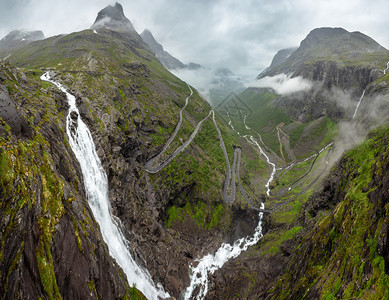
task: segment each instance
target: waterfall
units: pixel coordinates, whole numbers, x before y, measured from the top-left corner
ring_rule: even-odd
[[[363,90],[363,92],[358,102],[353,116],[352,119],[354,119],[357,113],[359,107],[364,96],[365,92],[365,90]]]
[[[104,240],[108,247],[110,254],[117,262],[121,267],[125,273],[130,284],[136,284],[136,286],[148,299],[169,298],[169,294],[164,291],[160,283],[155,285],[148,271],[141,268],[132,257],[127,247],[128,243],[119,229],[116,225],[111,212],[108,194],[108,184],[107,177],[97,154],[93,140],[90,131],[80,117],[79,112],[76,106],[76,101],[74,96],[67,92],[65,88],[59,83],[51,79],[49,71],[41,76],[42,80],[50,82],[56,85],[59,89],[65,93],[70,107],[66,120],[66,130],[69,140],[70,145],[81,167],[82,172],[85,184],[85,189],[89,205],[97,222],[98,222]]]
[[[209,254],[200,259],[196,267],[191,267],[192,272],[190,285],[185,292],[184,299],[190,299],[197,286],[199,289],[196,299],[203,299],[208,291],[208,275],[213,273],[224,265],[229,260],[237,257],[242,252],[247,250],[251,246],[255,245],[262,236],[262,222],[263,212],[259,212],[259,222],[252,237],[246,237],[239,239],[232,245],[223,243],[219,249],[217,250],[215,254]],[[264,205],[262,202],[260,209],[264,209]]]

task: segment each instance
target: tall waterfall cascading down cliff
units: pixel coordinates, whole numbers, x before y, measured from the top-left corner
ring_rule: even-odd
[[[71,95],[61,84],[51,79],[49,72],[45,72],[41,77],[42,80],[50,82],[56,85],[59,89],[65,93],[70,107],[66,120],[66,129],[70,145],[81,167],[88,201],[94,216],[99,225],[103,238],[107,245],[111,256],[116,260],[127,276],[128,282],[135,285],[148,299],[170,298],[169,294],[165,292],[161,284],[155,285],[148,271],[141,268],[132,257],[127,247],[128,242],[124,237],[114,220],[111,211],[108,194],[108,183],[106,175],[96,151],[92,136],[88,128],[80,117],[76,104],[75,96]]]

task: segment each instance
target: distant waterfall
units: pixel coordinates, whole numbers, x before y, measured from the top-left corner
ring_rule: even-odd
[[[137,288],[149,299],[170,298],[169,294],[165,292],[160,283],[156,287],[148,271],[141,268],[131,256],[126,245],[128,243],[116,225],[111,214],[111,210],[108,195],[108,184],[107,177],[97,154],[93,140],[90,131],[80,117],[76,104],[75,97],[66,91],[66,89],[59,83],[52,80],[48,71],[40,77],[42,80],[50,82],[54,84],[65,93],[70,107],[66,120],[66,131],[69,138],[70,145],[78,160],[82,170],[88,202],[96,220],[99,224],[103,238],[109,249],[110,254],[122,268],[125,273],[130,284],[135,283]]]
[[[352,118],[353,119],[354,119],[356,115],[360,105],[365,93],[365,90],[363,90],[363,92],[358,102]]]

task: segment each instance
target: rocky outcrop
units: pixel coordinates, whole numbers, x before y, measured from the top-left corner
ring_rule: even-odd
[[[273,103],[277,106],[287,111],[292,118],[299,121],[306,122],[314,120],[326,115],[335,121],[345,118],[351,118],[352,114],[351,108],[354,108],[350,101],[355,102],[355,107],[363,91],[363,90],[368,89],[370,84],[374,82],[380,75],[374,67],[340,66],[336,62],[326,61],[318,61],[313,64],[307,65],[303,65],[295,72],[293,76],[300,76],[309,80],[312,84],[312,88],[308,91],[282,96],[278,96]],[[343,98],[350,98],[348,105],[342,105]]]
[[[284,96],[280,96],[275,99],[274,104],[287,112],[293,119],[305,122],[314,120],[325,115],[329,116],[332,120],[337,121],[343,118],[350,118],[352,113],[339,104],[346,95],[353,100],[356,104],[362,93],[373,82],[383,74],[376,62],[381,60],[389,54],[388,50],[369,37],[359,32],[349,32],[341,28],[318,28],[311,31],[296,50],[292,52],[287,59],[278,59],[279,53],[273,58],[278,63],[272,65],[258,76],[258,79],[268,76],[274,76],[278,74],[294,74],[290,77],[302,77],[311,81],[312,87],[308,92],[291,94]]]
[[[300,45],[283,63],[268,69],[262,76],[273,76],[280,73],[291,74],[299,76],[293,73],[304,67],[304,65],[310,65],[317,61],[329,61],[337,63],[341,66],[348,65],[352,65],[367,66],[386,55],[388,55],[388,50],[383,47],[371,38],[359,32],[349,32],[341,28],[316,28],[310,32]]]

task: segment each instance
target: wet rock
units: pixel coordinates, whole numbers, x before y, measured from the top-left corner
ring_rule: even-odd
[[[32,133],[32,129],[30,127],[28,123],[22,116],[18,110],[17,110],[15,101],[11,98],[8,92],[6,87],[0,84],[0,115],[1,119],[9,125],[13,134],[18,137],[31,137]]]

